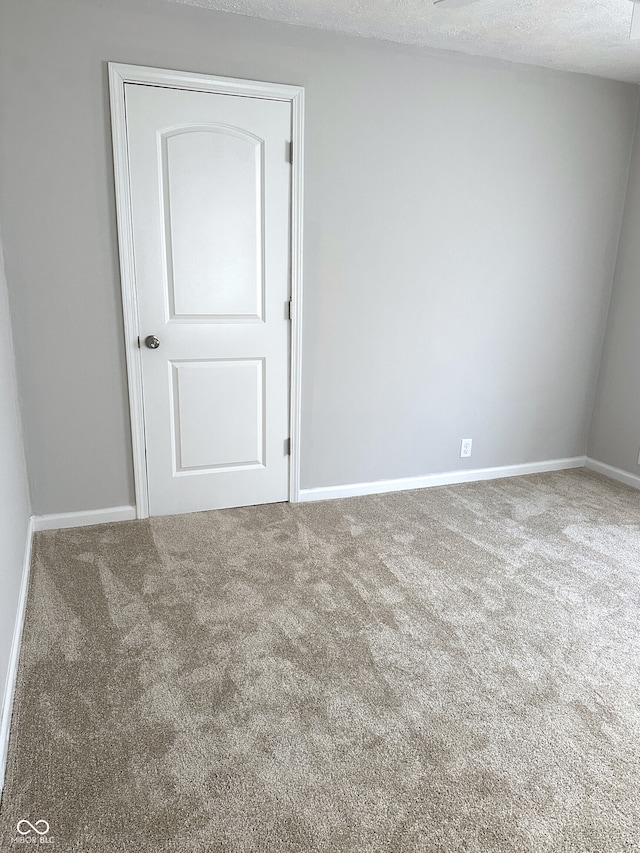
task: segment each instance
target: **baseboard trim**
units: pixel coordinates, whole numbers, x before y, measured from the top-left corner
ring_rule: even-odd
[[[416,489],[470,482],[488,480],[585,467],[586,456],[575,457],[507,466],[456,471],[405,478],[375,481],[373,482],[301,489],[299,495],[299,502],[309,502]]]
[[[587,457],[585,463],[586,468],[637,489],[640,489],[640,476],[632,474],[623,470],[591,458]]]
[[[136,516],[136,509],[132,506],[122,506],[95,510],[34,516],[33,520],[35,531],[69,528],[121,521],[134,520]]]
[[[2,703],[0,722],[0,794],[3,788],[6,770],[11,723],[21,644],[26,608],[29,583],[34,525],[34,520],[32,516],[28,523],[23,563],[22,576],[7,675]]]

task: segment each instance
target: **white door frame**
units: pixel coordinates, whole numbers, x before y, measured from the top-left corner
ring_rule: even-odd
[[[137,304],[137,292],[134,263],[133,224],[131,207],[125,102],[125,83],[133,83],[291,102],[292,113],[291,250],[291,297],[292,301],[290,381],[290,453],[289,502],[299,503],[300,481],[301,382],[302,328],[303,170],[304,87],[284,85],[115,63],[109,63],[109,78],[116,203],[127,369],[137,518],[149,517],[149,504],[143,405],[142,362],[138,341],[140,335]]]

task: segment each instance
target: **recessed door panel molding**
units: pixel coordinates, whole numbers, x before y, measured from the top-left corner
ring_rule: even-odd
[[[238,128],[213,124],[171,129],[160,134],[166,256],[165,274],[169,319],[179,321],[216,322],[263,321],[264,310],[264,140]]]
[[[174,361],[170,362],[172,391],[174,463],[176,474],[197,474],[232,471],[239,468],[264,468],[266,460],[264,359],[211,359],[200,361]]]
[[[137,509],[140,517],[299,499],[302,230],[302,156],[303,90],[295,87],[109,64],[119,241]]]

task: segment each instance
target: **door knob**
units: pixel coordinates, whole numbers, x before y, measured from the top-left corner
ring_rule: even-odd
[[[159,338],[154,335],[150,335],[145,338],[145,343],[148,348],[153,349],[157,349],[160,344]]]

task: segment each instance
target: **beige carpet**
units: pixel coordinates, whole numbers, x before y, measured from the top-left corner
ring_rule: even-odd
[[[640,850],[640,494],[583,470],[301,506],[275,505],[37,534],[5,792],[0,813],[0,849],[17,851],[17,821],[47,820],[56,851],[269,851],[391,851],[471,851],[475,853],[628,853]]]

